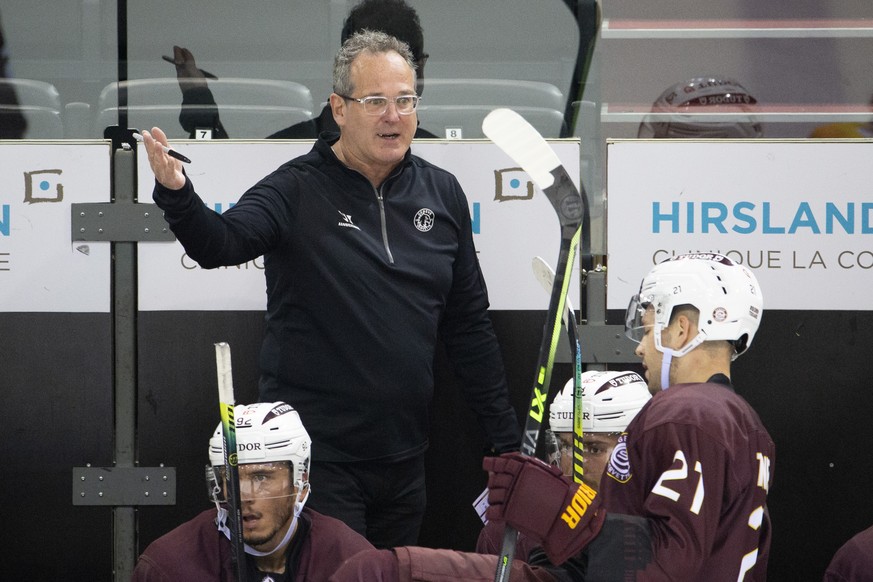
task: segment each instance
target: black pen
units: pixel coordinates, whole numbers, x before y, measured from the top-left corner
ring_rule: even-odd
[[[182,154],[158,142],[155,142],[160,146],[162,150],[170,156],[185,163],[191,163],[190,159]],[[135,132],[131,135],[139,142],[143,142],[143,136],[140,134]]]
[[[197,68],[205,77],[210,79],[217,80],[218,78],[217,76],[202,69]],[[163,54],[162,59],[164,60],[175,65],[176,65],[176,61],[171,57]]]

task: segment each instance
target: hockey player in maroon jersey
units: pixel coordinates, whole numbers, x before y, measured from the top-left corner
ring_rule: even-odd
[[[582,480],[595,490],[599,489],[599,484],[615,446],[629,424],[651,397],[644,379],[635,371],[588,371],[581,375],[580,382],[582,390],[583,466]],[[563,474],[568,477],[572,476],[573,410],[573,394],[574,384],[572,378],[555,398],[549,410],[549,427],[556,436],[559,448],[558,460]]]
[[[601,505],[607,513],[644,517],[652,555],[641,560],[637,579],[726,580],[765,580],[771,532],[765,500],[772,481],[775,446],[755,411],[733,391],[730,379],[731,362],[748,349],[760,323],[763,309],[762,292],[752,272],[721,255],[704,253],[677,257],[655,266],[642,282],[639,294],[630,301],[626,326],[628,335],[640,343],[635,353],[642,359],[653,398],[629,426],[626,442],[617,444],[601,486]],[[597,554],[597,544],[590,545],[588,569],[593,572],[610,572],[609,552]]]
[[[776,447],[754,410],[734,391],[730,381],[731,362],[750,347],[763,313],[762,293],[752,272],[721,255],[702,253],[675,257],[653,267],[629,305],[626,332],[639,343],[636,353],[642,360],[653,397],[641,410],[615,448],[599,493],[585,484],[573,484],[554,467],[514,452],[484,461],[489,474],[489,520],[505,521],[522,533],[541,541],[542,551],[533,551],[528,565],[516,559],[511,566],[512,580],[653,581],[765,581],[771,534],[766,497],[772,482]],[[332,578],[336,582],[386,580],[489,580],[497,557],[419,548],[362,552],[348,561]]]
[[[634,371],[586,371],[581,375],[580,384],[582,389],[583,465],[583,481],[595,490],[599,489],[599,484],[615,446],[631,421],[651,397],[644,379]],[[560,468],[563,475],[569,478],[573,475],[574,378],[571,378],[553,400],[549,407],[549,427],[546,431],[548,461]],[[499,555],[503,536],[503,523],[488,522],[480,533],[476,546],[476,552]],[[515,556],[525,561],[535,545],[531,539],[521,534],[517,540]]]
[[[247,580],[255,582],[267,581],[326,580],[342,561],[360,551],[374,548],[365,538],[340,521],[304,507],[310,490],[308,477],[311,448],[311,440],[296,410],[284,402],[236,405],[235,412]],[[226,582],[235,578],[231,560],[230,531],[226,525],[227,512],[223,505],[223,475],[224,465],[222,429],[220,423],[209,442],[208,484],[216,509],[207,510],[151,543],[139,558],[132,578],[133,582]]]

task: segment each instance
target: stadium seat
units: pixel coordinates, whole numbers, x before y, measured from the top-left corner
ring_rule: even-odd
[[[431,78],[424,79],[424,88],[418,115],[421,127],[441,138],[456,139],[473,139],[484,138],[481,128],[482,119],[493,109],[503,107],[514,109],[524,117],[546,137],[553,138],[560,137],[563,124],[564,97],[558,88],[549,83],[506,79],[495,79]]]
[[[230,136],[234,138],[262,138],[280,129],[312,117],[312,97],[308,88],[298,83],[264,79],[224,78],[207,82],[216,102],[222,123]],[[110,84],[103,89],[98,99],[95,132],[101,137],[105,127],[118,124],[119,114],[119,90],[126,90],[128,126],[142,129],[157,126],[161,127],[171,139],[185,138],[189,137],[179,124],[182,96],[176,78],[140,79]]]
[[[445,106],[452,105],[493,105],[507,107],[521,106],[563,110],[565,106],[564,96],[557,87],[549,83],[506,79],[490,79],[434,78],[426,77],[424,81],[423,99],[422,104]]]
[[[542,107],[510,106],[503,104],[481,105],[425,105],[424,100],[418,109],[418,116],[421,127],[428,130],[439,138],[454,139],[481,139],[485,137],[482,131],[482,121],[489,112],[498,107],[509,107],[521,115],[546,138],[560,138],[564,119],[561,111]]]
[[[9,78],[0,78],[0,85],[11,87],[15,91],[20,105],[25,106],[42,107],[61,111],[61,101],[59,93],[54,85],[47,82],[29,79]]]
[[[0,105],[0,125],[4,124],[4,118],[12,115],[21,114],[28,125],[21,139],[60,139],[64,137],[64,127],[60,111],[44,107],[24,106],[8,106]]]
[[[11,91],[15,93],[19,105],[0,104],[0,124],[4,117],[21,114],[27,122],[27,127],[22,137],[26,139],[58,139],[64,137],[64,127],[61,112],[61,101],[59,93],[53,84],[37,80],[13,78],[1,78],[0,83],[0,91],[4,92]]]

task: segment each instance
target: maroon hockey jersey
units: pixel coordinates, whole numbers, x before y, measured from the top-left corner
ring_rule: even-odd
[[[216,512],[214,508],[205,511],[151,543],[139,558],[131,582],[233,582],[235,578],[231,562],[230,541],[215,527]],[[363,550],[374,548],[367,540],[340,521],[305,508],[298,522],[298,530],[290,544],[288,562],[291,574],[286,580],[321,582],[327,580],[344,560]],[[253,568],[252,558],[247,555],[248,564]],[[260,582],[261,578],[254,578],[250,575],[249,580]]]
[[[754,410],[726,384],[711,383],[722,375],[710,383],[675,385],[653,397],[628,427],[615,449],[601,483],[600,496],[608,512],[644,517],[651,528],[651,555],[636,580],[765,581],[771,534],[766,498],[772,482],[776,447]],[[596,559],[593,547],[590,557]]]
[[[824,582],[873,582],[873,526],[854,536],[837,551],[828,567],[824,577]]]

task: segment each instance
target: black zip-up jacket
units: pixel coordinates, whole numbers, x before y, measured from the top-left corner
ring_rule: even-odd
[[[153,196],[187,253],[204,268],[240,264],[264,254],[267,294],[266,332],[260,356],[260,398],[264,401],[283,400],[295,406],[314,441],[313,457],[323,461],[402,460],[422,453],[427,447],[428,408],[433,394],[433,367],[437,338],[441,338],[464,388],[464,395],[497,452],[518,448],[520,432],[514,410],[510,406],[501,355],[489,317],[487,291],[475,252],[467,198],[453,175],[409,153],[377,190],[363,175],[342,165],[329,147],[339,136],[323,133],[309,153],[286,163],[248,190],[234,206],[220,215],[203,205],[189,179],[181,191],[171,191],[157,184]]]

